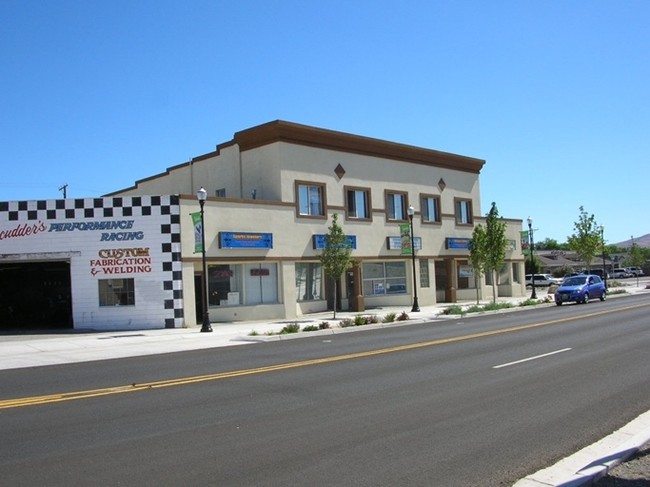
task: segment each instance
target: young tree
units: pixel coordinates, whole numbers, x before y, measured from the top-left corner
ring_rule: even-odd
[[[580,259],[585,262],[588,271],[590,266],[592,260],[595,255],[597,250],[601,245],[601,235],[599,227],[596,223],[594,215],[588,215],[582,206],[579,207],[580,213],[579,220],[574,223],[575,231],[573,235],[569,236],[567,241],[570,249],[576,252]]]
[[[484,271],[484,266],[487,259],[486,236],[485,228],[479,223],[473,230],[472,238],[469,245],[470,255],[470,262],[474,270],[475,279],[476,297],[477,306],[479,303],[479,283]]]
[[[491,208],[486,217],[485,244],[486,249],[485,254],[486,256],[484,266],[485,273],[492,272],[493,302],[496,303],[497,292],[496,291],[496,283],[497,277],[496,273],[500,268],[505,260],[507,241],[505,236],[506,230],[506,224],[500,216],[495,202],[492,202]]]
[[[334,213],[332,217],[332,225],[328,227],[329,233],[325,235],[325,245],[319,257],[321,264],[326,275],[333,281],[334,300],[334,314],[333,319],[336,319],[337,303],[337,288],[338,282],[341,276],[351,265],[351,249],[346,236],[338,222],[338,214]]]

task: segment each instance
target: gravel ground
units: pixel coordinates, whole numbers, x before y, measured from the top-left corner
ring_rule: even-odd
[[[595,483],[596,487],[650,487],[650,442],[640,449],[638,453],[625,462],[615,467],[604,477]]]

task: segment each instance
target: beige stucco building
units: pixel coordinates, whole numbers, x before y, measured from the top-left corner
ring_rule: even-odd
[[[185,324],[200,323],[200,299],[203,280],[201,253],[194,253],[194,228],[190,214],[200,211],[196,191],[204,186],[209,196],[205,204],[205,228],[210,318],[213,322],[249,319],[292,319],[306,313],[326,310],[333,305],[328,281],[322,273],[318,258],[320,245],[335,212],[353,247],[354,268],[342,279],[339,299],[343,309],[361,310],[384,306],[404,306],[407,312],[414,298],[412,257],[401,253],[400,229],[409,222],[408,207],[414,207],[413,228],[416,252],[415,278],[419,305],[476,299],[475,283],[468,262],[468,245],[475,224],[482,222],[479,175],[485,161],[478,159],[281,121],[275,121],[235,133],[231,141],[218,145],[215,151],[193,159],[107,196],[180,195],[181,259]],[[507,239],[511,242],[498,281],[499,296],[524,296],[524,258],[518,241],[522,220],[507,218]],[[482,278],[478,288],[482,299],[492,298],[492,283]]]

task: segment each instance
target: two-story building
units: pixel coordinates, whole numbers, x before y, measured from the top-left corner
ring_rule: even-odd
[[[275,121],[235,133],[233,139],[217,146],[216,150],[169,169],[108,196],[128,196],[158,194],[179,194],[181,222],[181,255],[185,322],[193,324],[201,321],[199,314],[203,281],[201,255],[194,252],[194,235],[191,214],[200,211],[196,191],[203,186],[210,196],[205,204],[205,227],[209,310],[212,321],[295,317],[332,308],[333,300],[318,258],[334,212],[339,215],[339,221],[353,248],[354,266],[341,282],[339,300],[344,309],[360,310],[389,305],[410,306],[416,285],[420,305],[475,299],[477,285],[481,297],[492,297],[490,277],[475,282],[468,260],[468,245],[475,224],[485,221],[481,215],[479,174],[486,161],[458,155],[281,121]],[[524,296],[524,258],[519,245],[520,219],[505,219],[510,247],[497,281],[499,296]],[[413,228],[417,260],[414,277],[410,257],[401,251],[401,230],[409,223],[408,206],[414,207]]]

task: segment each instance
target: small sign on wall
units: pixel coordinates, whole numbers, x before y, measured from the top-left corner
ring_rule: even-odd
[[[400,236],[392,237],[388,236],[387,239],[387,250],[402,250],[402,242]],[[414,237],[414,246],[415,250],[422,250],[422,242],[421,237]]]

